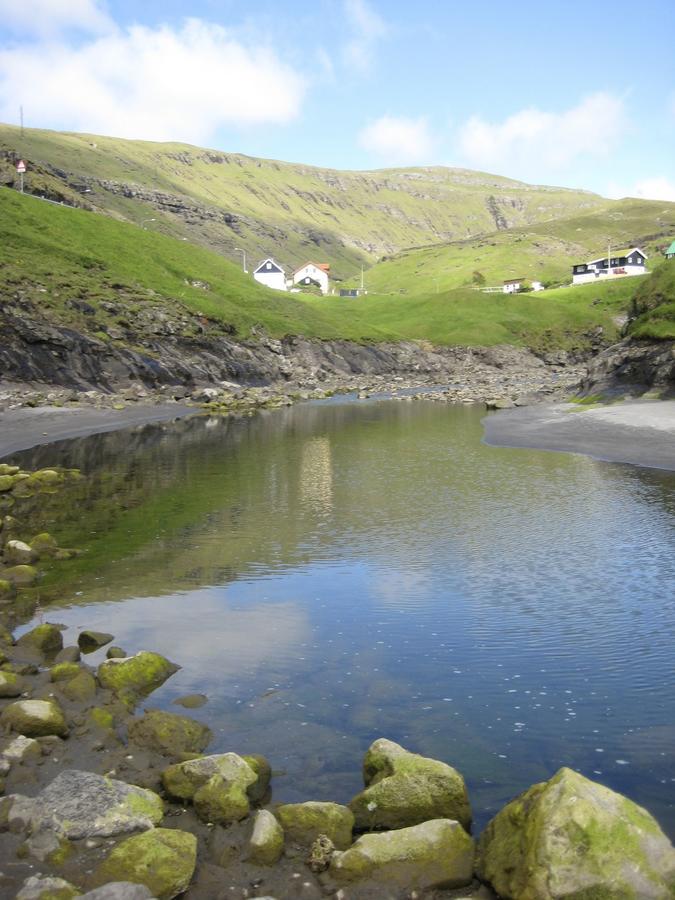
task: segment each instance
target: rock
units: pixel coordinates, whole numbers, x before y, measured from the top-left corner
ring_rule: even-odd
[[[93,707],[87,711],[87,719],[91,727],[108,731],[113,729],[114,725],[114,719],[112,714],[109,710],[98,707]]]
[[[180,668],[161,655],[146,651],[141,651],[134,656],[122,658],[111,658],[101,663],[97,671],[99,682],[103,687],[111,690],[130,708],[162,684]]]
[[[185,891],[190,884],[196,865],[197,840],[194,836],[182,831],[157,828],[125,840],[114,848],[109,855],[98,867],[94,874],[94,881],[103,884],[107,882],[125,880],[145,885],[157,900],[170,900]]]
[[[119,882],[112,882],[81,895],[81,900],[153,900],[153,897],[149,889],[144,885],[118,881]]]
[[[362,835],[346,852],[335,853],[331,861],[330,873],[337,882],[344,883],[368,881],[396,887],[403,891],[461,887],[470,883],[472,879],[474,852],[473,841],[457,821],[445,819],[435,819],[410,827],[382,833]]]
[[[177,698],[171,702],[175,705],[179,705],[185,708],[199,708],[207,702],[208,698],[203,694],[196,693]]]
[[[247,860],[256,865],[271,866],[277,863],[283,853],[284,841],[284,833],[279,823],[272,813],[267,810],[259,810],[255,816],[251,836],[248,843]]]
[[[561,768],[549,781],[534,785],[502,809],[487,826],[478,843],[476,871],[481,880],[488,882],[505,900],[556,900],[560,898],[583,898],[587,900],[671,899],[675,883],[675,850],[649,813],[623,796],[567,768]]]
[[[14,698],[20,696],[24,688],[24,680],[18,675],[8,671],[0,671],[0,698]]]
[[[10,828],[22,821],[33,833],[48,830],[62,837],[72,840],[96,837],[109,837],[149,829],[160,823],[164,815],[164,806],[160,797],[152,791],[89,772],[69,769],[61,771],[35,798],[16,799],[9,813]]]
[[[59,682],[69,680],[79,675],[81,671],[83,671],[80,665],[74,662],[59,662],[50,669],[50,681],[58,683]]]
[[[28,648],[37,650],[45,655],[52,655],[57,653],[63,649],[63,639],[61,631],[58,627],[52,624],[46,623],[37,626],[24,634],[18,639],[16,643],[18,647]]]
[[[165,788],[172,797],[183,800],[191,800],[198,789],[202,787],[215,775],[219,775],[229,782],[240,784],[244,794],[257,780],[258,776],[249,763],[235,753],[228,753],[202,757],[169,766],[162,772],[162,781]]]
[[[365,756],[363,770],[366,789],[355,797],[348,805],[354,814],[357,829],[398,828],[415,825],[428,820],[444,818],[458,820],[468,831],[471,823],[471,811],[464,779],[455,769],[445,763],[412,753],[395,743],[385,739],[379,739],[372,744]]]
[[[68,662],[79,662],[81,655],[79,648],[75,646],[68,646],[61,649],[54,659],[54,664],[58,664]]]
[[[6,545],[3,552],[5,562],[10,565],[29,565],[36,561],[37,554],[32,547],[24,542],[17,540],[10,540]]]
[[[138,744],[163,754],[176,757],[185,754],[196,754],[202,752],[211,740],[212,734],[208,727],[190,718],[157,710],[148,710],[142,717],[131,722],[128,729],[130,738]]]
[[[17,565],[12,567],[5,569],[3,573],[6,581],[18,587],[28,587],[33,585],[37,580],[38,574],[36,569],[31,565]]]
[[[126,658],[127,656],[126,652],[122,648],[115,646],[110,646],[106,652],[106,657],[109,659],[117,659]]]
[[[71,701],[85,703],[93,699],[96,694],[96,681],[89,671],[83,669],[74,677],[64,681],[59,685],[61,693]]]
[[[15,587],[13,583],[3,578],[4,579],[0,579],[0,600],[12,597],[15,591]]]
[[[247,788],[248,795],[252,802],[260,803],[268,792],[272,774],[272,769],[270,763],[264,756],[257,754],[243,756],[244,761],[253,769],[257,776],[257,780]]]
[[[309,856],[306,863],[310,870],[317,874],[325,871],[329,868],[331,860],[336,850],[334,843],[324,834],[318,836],[311,846]]]
[[[0,644],[8,647],[14,645],[14,640],[11,632],[7,628],[0,624]]]
[[[2,756],[11,762],[21,763],[31,759],[39,759],[42,754],[41,747],[38,741],[34,739],[19,735],[10,742],[2,751]]]
[[[33,537],[30,543],[31,546],[39,558],[55,554],[58,549],[58,545],[54,537],[46,531]]]
[[[83,653],[90,653],[109,643],[114,639],[114,635],[90,630],[87,630],[80,633],[78,637],[78,646]]]
[[[16,895],[16,900],[69,900],[81,896],[81,892],[70,883],[61,878],[51,877],[30,876],[24,883],[21,889]]]
[[[236,781],[231,781],[219,774],[214,774],[204,785],[197,789],[193,797],[193,802],[197,815],[205,822],[223,825],[227,825],[245,818],[250,811],[250,803],[244,786]]]
[[[283,805],[277,808],[276,813],[287,837],[294,842],[309,846],[322,834],[328,837],[338,849],[345,849],[352,844],[352,832],[354,825],[354,816],[347,807],[335,803],[310,801],[309,802]]]
[[[7,706],[0,716],[0,724],[28,737],[37,737],[51,735],[66,737],[68,733],[68,727],[63,712],[55,700],[20,700]]]

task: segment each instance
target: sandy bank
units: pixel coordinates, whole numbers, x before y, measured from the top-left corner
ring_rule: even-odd
[[[0,412],[0,460],[10,454],[42,444],[138,425],[169,420],[198,412],[195,408],[176,403],[157,405],[143,405],[128,407],[122,410],[90,408],[45,407],[23,408]]]
[[[500,411],[483,419],[485,443],[495,446],[517,447],[583,453],[602,460],[629,463],[643,466],[675,470],[675,400],[663,401],[636,400],[587,409],[571,403],[547,406],[539,406]]]

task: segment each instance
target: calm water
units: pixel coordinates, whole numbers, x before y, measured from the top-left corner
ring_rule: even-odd
[[[675,474],[598,462],[579,456],[482,446],[479,410],[431,403],[388,402],[310,404],[236,421],[203,418],[66,442],[20,455],[23,465],[80,465],[90,478],[34,511],[36,522],[87,553],[49,573],[41,591],[48,618],[69,626],[112,631],[125,650],[156,649],[184,666],[152,699],[152,705],[170,708],[174,698],[196,690],[208,694],[208,705],[189,714],[212,724],[215,750],[266,753],[280,774],[274,781],[274,800],[348,799],[359,789],[361,756],[372,739],[383,735],[456,766],[467,778],[479,828],[511,796],[567,764],[630,796],[651,810],[671,834],[675,834]]]

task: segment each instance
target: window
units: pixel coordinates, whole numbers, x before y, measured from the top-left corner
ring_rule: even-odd
[[[266,269],[268,270],[272,268],[272,267],[270,262],[267,262],[266,265]]]

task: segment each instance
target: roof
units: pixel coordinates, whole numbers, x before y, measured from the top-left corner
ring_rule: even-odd
[[[602,262],[610,258],[624,258],[636,251],[640,253],[646,260],[648,257],[639,247],[635,247],[628,250],[614,251],[611,252],[611,257],[607,257],[605,256],[589,261],[587,265],[591,265],[595,263]]]
[[[673,241],[670,245],[666,250],[666,254],[675,254],[675,240],[673,240]]]
[[[271,257],[269,257],[262,260],[255,269],[253,273],[256,273],[264,267],[267,263],[271,263],[277,270],[283,273],[284,271],[282,266],[278,263]]]
[[[504,285],[509,284],[518,283],[526,279],[524,277],[520,277],[518,278],[510,279],[506,280],[502,283],[506,284]]]
[[[295,275],[303,269],[310,265],[323,271],[327,274],[330,272],[330,264],[324,263],[320,264],[312,261],[308,261],[298,268],[291,274]]]

